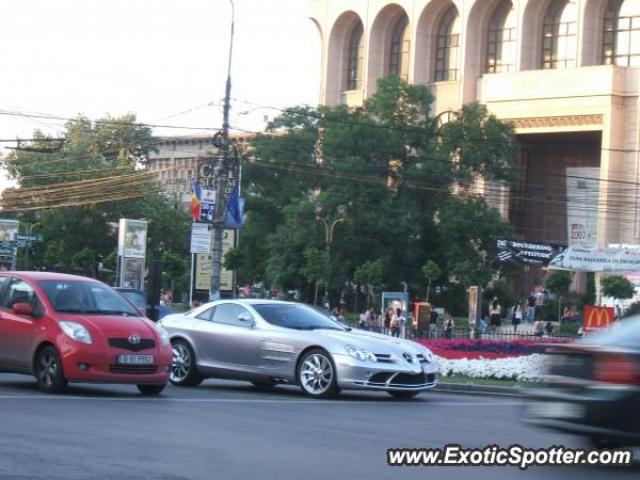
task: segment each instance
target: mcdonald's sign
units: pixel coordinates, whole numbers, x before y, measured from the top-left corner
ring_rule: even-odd
[[[614,307],[606,307],[586,306],[584,309],[584,319],[583,330],[586,331],[593,329],[608,327],[614,320]]]

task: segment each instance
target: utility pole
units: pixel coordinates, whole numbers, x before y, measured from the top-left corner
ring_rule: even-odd
[[[230,165],[229,150],[230,145],[229,138],[229,121],[231,86],[231,70],[233,47],[235,12],[233,0],[229,0],[231,5],[231,21],[228,66],[223,112],[223,122],[219,150],[222,154],[218,156],[217,165],[212,165],[215,176],[215,206],[213,224],[212,259],[212,272],[209,296],[210,301],[220,299],[220,280],[222,265],[222,250],[224,223],[228,198],[227,186],[230,169],[235,169],[235,165]]]

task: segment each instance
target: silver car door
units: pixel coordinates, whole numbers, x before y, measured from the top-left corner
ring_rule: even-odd
[[[262,334],[260,330],[255,327],[255,320],[252,314],[243,306],[231,302],[218,304],[214,312],[210,327],[207,328],[207,336],[202,338],[202,348],[206,350],[206,355],[216,367],[234,370],[252,369],[258,366],[260,346]]]

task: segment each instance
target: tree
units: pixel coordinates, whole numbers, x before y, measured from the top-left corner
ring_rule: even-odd
[[[381,284],[384,276],[384,267],[386,262],[383,258],[372,261],[367,261],[356,269],[353,276],[355,282],[359,285],[365,285],[367,290],[367,308],[370,308],[371,304],[371,298],[374,291],[375,287]]]
[[[349,221],[336,227],[329,261],[330,289],[337,291],[364,264],[382,258],[394,259],[386,263],[382,283],[397,284],[403,281],[425,292],[429,282],[420,269],[425,257],[432,260],[442,269],[443,291],[453,282],[457,285],[485,284],[491,277],[491,262],[495,255],[495,237],[507,234],[511,228],[480,196],[464,189],[458,197],[450,194],[454,186],[467,185],[480,175],[490,180],[507,180],[513,177],[515,142],[512,127],[497,120],[480,105],[468,105],[445,127],[438,129],[430,113],[432,97],[426,85],[410,85],[394,76],[379,82],[377,92],[360,107],[295,107],[287,109],[269,124],[266,133],[255,138],[252,150],[245,155],[243,192],[247,198],[245,230],[240,248],[246,258],[253,257],[255,261],[241,264],[239,276],[252,280],[263,279],[273,286],[312,292],[314,280],[305,274],[306,262],[304,252],[309,246],[322,251],[324,244],[324,227],[314,222],[314,205],[320,202],[326,212],[333,212],[338,205],[347,205]],[[476,149],[466,140],[473,138]]]
[[[633,298],[635,292],[633,284],[626,278],[622,276],[610,276],[602,279],[602,291],[605,296],[613,298],[617,300]]]
[[[440,276],[442,272],[439,266],[432,260],[428,260],[422,267],[422,273],[427,280],[428,284],[426,294],[426,302],[429,302],[430,294],[430,290],[432,281],[436,279]]]
[[[97,262],[102,258],[114,270],[113,260],[117,242],[117,225],[120,218],[146,219],[148,223],[147,256],[149,260],[175,254],[184,265],[188,252],[190,218],[186,214],[177,210],[165,197],[154,179],[140,171],[154,145],[150,129],[137,123],[133,113],[117,118],[108,117],[93,121],[81,116],[66,123],[64,141],[56,142],[37,131],[33,134],[34,140],[3,158],[2,163],[11,179],[17,182],[17,187],[5,190],[2,194],[2,206],[5,211],[15,211],[17,219],[26,224],[37,224],[46,241],[33,243],[29,267],[53,269],[61,271],[81,271],[95,276]],[[172,281],[178,279],[174,272],[168,274]]]
[[[571,284],[573,280],[571,273],[567,271],[555,270],[545,278],[544,283],[546,289],[558,295],[558,319],[561,319],[562,303],[562,297],[568,293]]]
[[[322,252],[315,247],[310,246],[305,249],[303,254],[304,256],[305,262],[302,273],[306,279],[314,285],[314,297],[313,304],[317,306],[319,284],[322,279],[326,277],[326,273],[327,257],[325,252]]]

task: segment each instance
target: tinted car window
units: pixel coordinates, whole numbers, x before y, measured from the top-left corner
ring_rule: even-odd
[[[92,314],[139,316],[139,312],[135,310],[133,306],[115,291],[106,285],[97,282],[57,280],[44,280],[39,282],[53,308],[58,312]]]
[[[213,321],[216,322],[231,325],[248,327],[247,322],[239,321],[238,318],[241,313],[250,314],[245,308],[239,305],[230,303],[224,303],[216,306],[213,316]]]
[[[195,317],[198,319],[207,321],[211,320],[212,315],[213,311],[214,313],[215,307],[212,307],[205,310]]]
[[[316,310],[301,304],[258,304],[253,306],[256,311],[269,323],[281,327],[302,330],[328,329],[337,330],[345,330],[342,326],[328,316]]]

